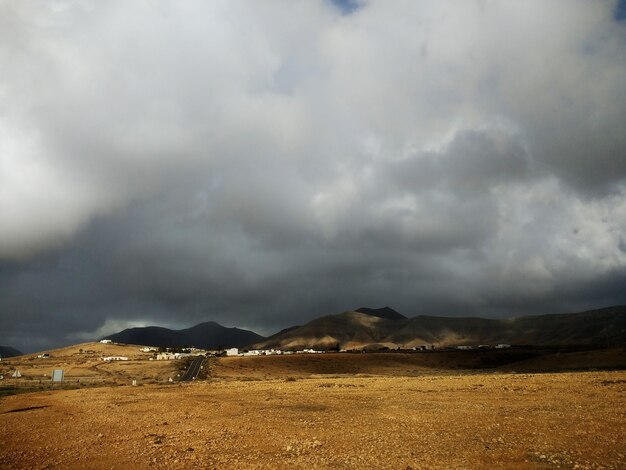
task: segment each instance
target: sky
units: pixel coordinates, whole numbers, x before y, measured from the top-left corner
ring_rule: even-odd
[[[626,303],[626,3],[620,0],[550,0],[515,2],[504,0],[251,0],[178,1],[0,0],[0,344],[31,351],[90,340],[133,326],[160,325],[178,329],[209,320],[266,334],[322,316],[360,307],[391,306],[403,314],[498,317],[576,311]]]

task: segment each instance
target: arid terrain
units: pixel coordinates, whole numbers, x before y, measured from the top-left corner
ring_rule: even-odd
[[[45,390],[6,396],[0,399],[0,468],[301,468],[412,468],[626,468],[626,371],[618,370],[547,373],[514,373],[501,367],[473,370],[445,367],[438,356],[389,354],[303,355],[210,359],[205,370],[209,378],[183,384],[156,380],[176,371],[175,361],[136,360],[136,364],[115,364],[135,371],[116,371],[121,383],[137,373],[137,364],[154,367],[137,386],[84,386],[74,389]],[[159,363],[165,363],[171,370],[158,372]],[[623,349],[613,353],[623,358]]]
[[[0,361],[0,374],[6,378],[0,385],[0,390],[12,387],[35,389],[47,389],[51,387],[51,373],[53,369],[63,369],[65,374],[64,387],[80,387],[129,384],[135,379],[143,383],[158,383],[167,381],[171,377],[176,377],[184,363],[180,361],[154,361],[155,352],[140,352],[140,346],[95,343],[91,342],[48,351],[50,357],[42,358],[35,354],[14,357]],[[128,357],[128,361],[103,361],[103,357],[116,356]],[[10,376],[17,369],[23,377],[20,381],[10,380]]]

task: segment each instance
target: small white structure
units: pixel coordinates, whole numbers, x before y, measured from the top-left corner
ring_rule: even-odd
[[[141,350],[139,351],[144,352],[154,352],[158,351],[158,348],[154,347],[144,347],[139,349]]]
[[[237,356],[239,355],[239,351],[238,348],[231,348],[225,350],[226,356]]]
[[[243,355],[246,356],[257,356],[264,355],[265,353],[264,351],[258,350],[251,350],[249,351],[243,352]]]
[[[100,340],[100,343],[107,344],[113,343],[112,342],[112,340],[108,339],[104,339]]]
[[[504,349],[509,348],[512,346],[509,344],[499,344],[494,347],[497,349]]]
[[[244,356],[251,356],[270,355],[278,355],[283,354],[283,351],[274,349],[260,349],[258,350],[252,350],[246,351],[242,353]]]
[[[18,369],[17,369],[13,372],[12,377],[14,378],[18,378],[22,377],[22,375]]]
[[[106,356],[108,357],[103,357],[102,360],[107,362],[116,361],[127,361],[129,360],[128,357],[124,356]]]
[[[163,352],[158,354],[157,353],[156,359],[159,360],[171,360],[180,359],[181,355],[180,353]]]

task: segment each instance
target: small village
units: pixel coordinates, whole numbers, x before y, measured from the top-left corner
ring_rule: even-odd
[[[188,348],[169,348],[143,347],[139,349],[142,352],[152,352],[156,354],[149,360],[175,360],[200,355],[238,357],[282,355],[301,354],[322,354],[330,352],[338,352],[342,353],[355,352],[369,352],[394,351],[385,346],[375,349],[345,350],[347,349],[319,350],[308,348],[304,348],[300,350],[262,349],[240,349],[235,347],[231,348],[215,350],[205,350],[192,347]],[[506,349],[512,346],[508,344],[498,344],[494,346],[484,344],[476,346],[462,345],[447,349],[467,350],[482,349]],[[414,351],[433,351],[437,349],[434,345],[423,345],[418,347],[414,347],[408,350],[399,348],[395,351],[407,352]],[[125,356],[106,356],[101,358],[104,361],[125,361],[129,358]],[[110,339],[104,339],[99,342],[107,344],[114,344]]]

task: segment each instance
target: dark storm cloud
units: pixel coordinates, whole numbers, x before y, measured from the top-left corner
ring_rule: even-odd
[[[97,337],[132,325],[159,324],[178,328],[210,319],[267,333],[320,315],[360,306],[390,304],[403,313],[498,315],[568,310],[626,302],[620,286],[626,267],[626,146],[622,123],[626,122],[625,25],[614,18],[616,2],[552,1],[539,4],[503,2],[207,2],[7,2],[0,6],[0,272],[1,342],[26,350]]]

